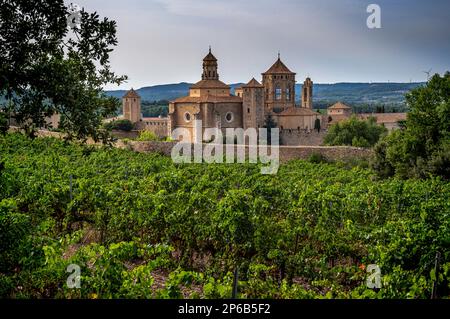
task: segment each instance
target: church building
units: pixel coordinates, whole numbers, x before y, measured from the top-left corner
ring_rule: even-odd
[[[140,99],[134,90],[128,92],[123,99],[124,117],[134,122],[143,122],[139,126],[149,130],[163,128],[168,136],[177,128],[188,129],[190,137],[183,137],[184,141],[196,141],[194,125],[196,120],[201,120],[202,126],[202,136],[205,129],[210,128],[219,128],[225,136],[225,128],[263,128],[270,116],[281,131],[294,131],[309,132],[313,130],[317,121],[323,122],[321,114],[313,111],[312,94],[313,83],[309,77],[304,82],[301,94],[301,105],[296,105],[295,98],[296,73],[292,72],[282,61],[279,54],[277,60],[266,72],[262,73],[262,81],[258,82],[254,77],[246,84],[239,88],[232,94],[230,86],[220,81],[219,76],[218,59],[212,54],[211,48],[203,60],[203,70],[200,81],[190,87],[188,96],[178,98],[170,102],[168,118],[162,119],[163,125],[155,126],[154,119],[141,119],[140,114]]]

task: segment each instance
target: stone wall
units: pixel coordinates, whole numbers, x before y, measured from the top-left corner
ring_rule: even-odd
[[[327,160],[340,160],[363,159],[368,159],[372,153],[371,149],[346,146],[279,146],[279,157],[281,162],[285,162],[296,159],[307,159],[314,153],[323,155]],[[159,142],[153,141],[145,142],[129,141],[125,143],[120,141],[115,145],[120,148],[124,148],[138,152],[151,153],[157,153],[168,156],[171,156],[172,149],[178,142]],[[246,145],[246,154],[248,154],[249,147]]]
[[[333,160],[368,159],[373,153],[372,149],[347,146],[279,146],[279,157],[281,162],[285,162],[296,159],[308,159],[310,155],[315,153],[323,155],[327,160]],[[126,141],[120,140],[114,144],[116,147],[144,153],[158,153],[167,156],[171,156],[172,149],[178,142],[168,142],[150,141],[146,142],[132,141]],[[44,137],[48,137],[63,138],[64,134],[42,130],[40,130],[37,136]],[[248,154],[248,146],[246,146],[246,154]],[[13,128],[12,127],[11,131],[18,130]]]
[[[295,159],[308,159],[310,155],[314,154],[314,153],[323,155],[326,159],[331,160],[340,160],[365,159],[367,160],[372,154],[372,149],[361,148],[357,147],[343,146],[280,146],[280,161],[284,162]]]
[[[139,131],[135,130],[129,131],[116,130],[112,130],[111,134],[115,137],[117,138],[124,139],[126,138],[131,139],[137,138],[139,135]]]
[[[148,141],[144,142],[134,141],[126,141],[120,140],[114,144],[119,148],[132,150],[133,151],[145,153],[158,153],[166,156],[170,156],[172,149],[177,142],[168,142]]]
[[[316,146],[323,145],[323,141],[327,131],[321,130],[323,131],[318,132],[314,130],[310,131],[311,130],[289,130],[285,129],[280,131],[280,144],[288,146],[297,146],[301,145],[308,146]]]

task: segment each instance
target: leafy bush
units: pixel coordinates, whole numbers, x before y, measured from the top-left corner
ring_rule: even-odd
[[[109,122],[104,125],[105,128],[109,130],[113,130],[131,131],[134,127],[133,123],[130,121],[126,119],[122,119],[120,120],[116,120]]]
[[[321,153],[313,152],[308,158],[308,160],[309,162],[318,164],[321,163],[327,163],[328,161],[326,157],[322,154]]]
[[[19,212],[16,202],[12,199],[5,199],[0,202],[0,273],[10,272],[18,263],[22,257],[22,244],[27,238],[30,232],[30,220],[28,216]]]
[[[332,125],[329,129],[324,141],[325,145],[346,145],[358,147],[370,147],[376,144],[381,137],[387,133],[387,129],[382,126],[376,124],[376,119],[372,117],[367,120],[360,120],[355,117],[357,116],[352,116],[350,119],[342,121]]]
[[[4,113],[0,111],[0,135],[4,135],[8,130],[8,121],[5,114]]]
[[[158,141],[162,140],[154,133],[155,132],[149,131],[144,130],[139,133],[139,138],[138,136],[137,141]]]

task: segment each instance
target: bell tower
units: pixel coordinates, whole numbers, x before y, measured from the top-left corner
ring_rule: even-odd
[[[301,105],[303,108],[307,108],[312,109],[313,105],[312,101],[313,91],[313,83],[309,77],[307,77],[303,84],[302,91],[302,101]]]
[[[139,122],[142,118],[141,113],[141,98],[137,93],[135,90],[131,89],[124,95],[122,99],[123,103],[123,113],[124,119],[126,119],[132,122],[133,123]]]
[[[289,108],[295,107],[295,73],[289,70],[281,60],[279,53],[278,58],[274,64],[264,73],[262,73],[263,81],[263,85],[265,89],[265,113],[267,114],[271,112],[279,113]]]
[[[209,52],[207,56],[203,59],[203,69],[202,80],[218,80],[219,78],[218,71],[217,73],[218,65],[217,60],[211,51],[211,47],[209,47]]]

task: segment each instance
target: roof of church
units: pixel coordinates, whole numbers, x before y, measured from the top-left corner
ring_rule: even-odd
[[[402,120],[406,120],[407,116],[407,113],[362,113],[357,115],[358,117],[362,119],[366,119],[370,117],[375,117],[377,121],[377,123],[394,123]]]
[[[191,88],[195,89],[200,88],[205,88],[218,89],[216,88],[223,89],[229,89],[230,87],[221,81],[219,80],[202,80],[198,82],[191,86]]]
[[[140,98],[140,97],[134,89],[132,89],[128,91],[123,97],[124,98]]]
[[[308,115],[320,115],[320,114],[308,108],[292,107],[290,107],[278,114],[276,115],[279,116],[294,116],[303,115],[301,116]]]
[[[281,60],[279,56],[277,60],[265,73],[262,74],[273,74],[273,73],[277,74],[281,73],[286,74],[295,74],[295,73],[289,70],[286,66]]]
[[[263,87],[263,85],[258,82],[255,78],[253,78],[245,85],[241,87],[245,87],[249,88],[257,87]]]
[[[352,108],[346,105],[341,102],[338,102],[328,108],[329,109],[350,109]]]
[[[207,95],[203,97],[191,97],[189,96],[178,98],[172,101],[174,103],[218,103],[222,102],[237,103],[242,103],[242,98],[235,96],[232,95],[228,96],[219,96]]]
[[[204,61],[217,61],[216,57],[212,54],[211,49],[212,48],[209,48],[209,52],[205,57],[203,60]]]

